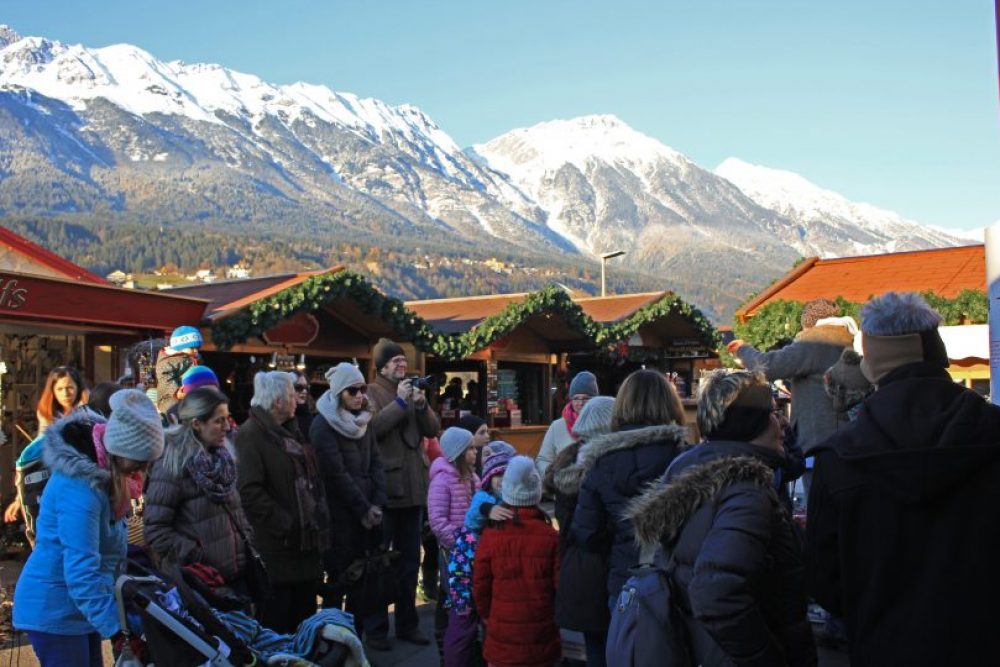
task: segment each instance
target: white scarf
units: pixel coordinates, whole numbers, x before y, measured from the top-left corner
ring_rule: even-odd
[[[374,414],[368,410],[362,410],[357,416],[341,406],[338,397],[331,391],[327,391],[318,400],[316,406],[318,411],[326,420],[331,427],[341,435],[349,439],[360,439],[366,432],[368,424]]]

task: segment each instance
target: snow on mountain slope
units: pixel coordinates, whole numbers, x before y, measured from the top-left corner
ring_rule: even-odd
[[[805,253],[832,256],[850,254],[866,254],[962,244],[960,239],[941,230],[904,219],[897,214],[865,203],[853,202],[839,194],[822,188],[795,173],[751,164],[736,158],[728,158],[715,169],[716,174],[730,181],[758,204],[789,218],[798,226],[800,239],[792,241]]]

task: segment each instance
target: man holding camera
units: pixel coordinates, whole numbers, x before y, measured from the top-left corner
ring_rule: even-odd
[[[389,339],[381,338],[373,349],[373,360],[379,376],[368,387],[369,408],[375,413],[371,421],[377,441],[386,479],[387,508],[383,518],[383,545],[401,553],[393,566],[396,638],[420,645],[429,645],[429,639],[419,629],[415,601],[420,555],[422,513],[426,504],[428,488],[428,460],[422,448],[422,438],[437,436],[440,426],[439,418],[429,407],[425,392],[407,377],[408,363],[402,347]],[[363,623],[367,633],[366,643],[374,650],[390,650],[388,612],[383,604]]]

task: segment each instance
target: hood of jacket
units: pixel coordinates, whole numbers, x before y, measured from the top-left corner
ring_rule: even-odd
[[[795,336],[795,342],[806,343],[816,343],[832,345],[843,348],[853,346],[854,338],[852,334],[845,327],[837,325],[818,325],[807,329],[805,329]]]
[[[644,547],[662,541],[670,542],[675,539],[682,526],[702,505],[714,499],[725,489],[738,482],[750,482],[765,491],[777,507],[778,500],[773,488],[773,469],[754,453],[741,452],[740,448],[726,448],[727,452],[720,449],[717,456],[703,462],[693,461],[681,470],[666,483],[651,487],[630,502],[624,515],[633,523],[637,545]],[[716,444],[747,444],[743,443],[709,443],[700,447]]]
[[[689,430],[684,426],[670,424],[632,428],[598,436],[583,444],[580,449],[577,462],[555,472],[553,476],[553,484],[559,492],[568,495],[577,495],[585,475],[600,457],[618,451],[633,449],[656,442],[675,442],[679,446],[683,444]]]
[[[988,471],[1000,455],[1000,407],[991,404],[974,392],[954,383],[946,371],[938,366],[919,362],[899,367],[884,378],[877,391],[862,403],[857,420],[823,446],[834,449],[844,462],[877,478],[885,489],[903,502],[920,503],[945,493],[973,476]]]
[[[70,442],[75,437],[85,437],[90,439],[93,425],[107,422],[104,418],[91,411],[76,411],[52,424],[45,432],[42,447],[43,462],[52,472],[59,472],[69,477],[86,481],[91,488],[98,489],[106,488],[110,480],[110,471],[98,466],[98,464]],[[84,427],[74,434],[75,427]]]

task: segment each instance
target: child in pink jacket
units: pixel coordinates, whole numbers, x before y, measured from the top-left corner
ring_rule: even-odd
[[[439,652],[442,656],[443,640],[448,622],[446,603],[448,599],[447,584],[447,562],[448,554],[454,544],[456,532],[464,525],[465,516],[473,496],[480,486],[480,481],[474,470],[477,450],[472,446],[474,438],[472,433],[462,428],[450,427],[440,437],[442,455],[433,462],[430,469],[430,483],[427,502],[428,520],[432,531],[437,538],[439,546],[439,588],[435,619],[435,637]]]

